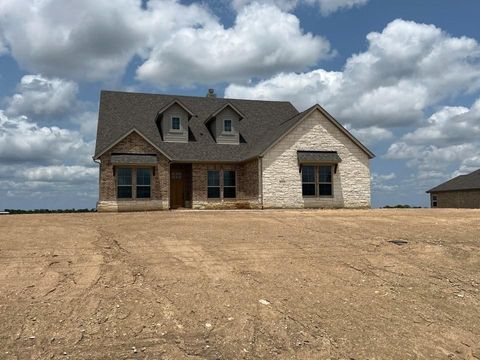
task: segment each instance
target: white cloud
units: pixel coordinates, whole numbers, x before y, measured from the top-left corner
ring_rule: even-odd
[[[16,87],[18,92],[11,97],[7,98],[7,113],[13,115],[57,116],[65,114],[72,110],[78,90],[77,83],[56,78],[49,79],[40,75],[26,75],[21,78],[20,84]]]
[[[98,167],[92,167],[74,165],[72,166],[59,165],[52,165],[48,166],[31,167],[24,169],[21,173],[26,180],[36,182],[66,182],[71,184],[82,183],[88,181],[92,182],[98,179]]]
[[[438,179],[447,179],[458,174],[473,171],[480,166],[480,118],[480,99],[474,103],[470,109],[462,107],[443,107],[424,122],[422,126],[413,131],[406,134],[398,141],[391,144],[385,158],[406,160],[408,166],[416,171],[416,176],[419,180]]]
[[[273,6],[254,3],[240,11],[233,27],[226,30],[221,24],[212,24],[198,28],[184,28],[173,34],[170,39],[155,46],[146,62],[137,69],[137,79],[163,86],[170,84],[177,84],[187,86],[199,83],[218,83],[226,81],[241,81],[258,76],[269,76],[281,70],[291,71],[303,69],[316,63],[319,58],[330,56],[329,43],[321,37],[303,33],[298,18],[293,15],[285,13]]]
[[[92,138],[96,136],[98,117],[98,112],[89,111],[85,111],[78,114],[74,114],[71,119],[71,121],[79,126],[80,133],[88,137]]]
[[[396,178],[396,174],[392,172],[388,174],[384,174],[372,173],[372,186],[374,190],[384,192],[389,192],[397,190],[400,186],[398,184],[394,184],[388,183],[392,180]]]
[[[286,11],[292,10],[301,4],[306,4],[312,6],[318,6],[320,11],[322,15],[326,16],[331,14],[339,10],[352,8],[358,6],[362,6],[366,4],[369,0],[232,0],[232,4],[234,8],[238,10],[250,4],[255,2],[260,3],[273,4]]]
[[[253,4],[242,8],[232,28],[225,28],[217,17],[205,7],[194,4],[185,5],[175,0],[150,0],[143,9],[139,0],[86,0],[79,2],[56,0],[3,0],[0,4],[0,31],[11,54],[23,68],[46,76],[85,81],[118,81],[122,76],[128,64],[136,54],[144,62],[137,70],[138,79],[160,85],[175,84],[185,85],[229,81],[242,81],[254,76],[268,76],[280,70],[300,71],[314,64],[323,56],[329,55],[329,43],[321,37],[304,34],[296,16],[282,12],[272,5]]]
[[[383,128],[412,125],[422,119],[425,109],[443,100],[465,92],[471,92],[480,88],[480,45],[473,39],[465,37],[453,37],[434,26],[397,19],[387,25],[381,33],[373,32],[367,35],[369,46],[367,51],[352,56],[348,59],[342,72],[335,72],[319,69],[304,73],[281,73],[271,78],[252,85],[230,84],[225,91],[225,97],[292,100],[299,108],[305,109],[317,101],[341,121],[357,129],[374,126]]]
[[[86,143],[79,132],[61,128],[55,126],[49,127],[41,127],[36,123],[28,120],[25,116],[17,117],[9,117],[0,110],[0,162],[5,163],[20,163],[31,162],[29,163],[61,164],[67,162],[75,162],[79,164],[92,164],[91,157],[93,153],[93,142]]]
[[[390,130],[374,126],[366,128],[358,129],[349,129],[355,137],[356,137],[363,143],[367,145],[376,143],[377,142],[387,140],[392,138],[393,134]]]

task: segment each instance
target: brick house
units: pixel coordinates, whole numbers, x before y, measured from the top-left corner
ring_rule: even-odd
[[[430,195],[431,208],[480,208],[480,169],[479,169],[469,174],[461,175],[456,177],[427,191]]]
[[[203,209],[212,208],[277,208],[344,207],[357,208],[370,206],[370,179],[369,160],[375,156],[318,104],[299,113],[290,102],[224,99],[212,96],[197,97],[101,91],[96,146],[94,160],[100,164],[99,181],[100,188],[97,209],[101,211],[122,211],[185,208]]]

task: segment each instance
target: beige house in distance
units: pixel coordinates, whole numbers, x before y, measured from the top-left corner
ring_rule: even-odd
[[[101,91],[96,147],[94,158],[100,165],[98,211],[123,211],[189,208],[197,209],[280,208],[370,208],[370,176],[369,161],[375,156],[318,104],[299,113],[290,102],[228,99],[216,98],[211,90],[208,97],[198,97]]]

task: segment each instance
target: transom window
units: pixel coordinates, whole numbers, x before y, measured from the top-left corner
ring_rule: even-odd
[[[224,123],[223,121],[224,127],[224,132],[232,132],[232,120],[230,119],[224,119]]]
[[[139,198],[150,198],[151,194],[151,170],[148,168],[137,168],[136,171],[136,181],[137,179],[136,188],[136,197]]]
[[[171,128],[174,130],[180,130],[180,117],[174,116],[171,119]]]
[[[118,168],[117,171],[117,197],[120,198],[132,198],[132,168]]]
[[[224,185],[223,194],[224,198],[235,198],[236,196],[236,176],[235,171],[223,171],[223,177]]]
[[[302,195],[306,197],[312,197],[333,196],[333,190],[332,165],[302,165]]]
[[[207,197],[210,198],[220,198],[220,171],[208,171]]]

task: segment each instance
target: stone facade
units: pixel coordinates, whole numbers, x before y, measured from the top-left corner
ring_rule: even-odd
[[[363,208],[370,207],[370,180],[369,159],[368,155],[332,123],[320,112],[320,111],[315,110],[289,133],[264,154],[262,161],[263,204],[265,208],[305,208],[309,207],[328,208]],[[308,198],[302,196],[302,185],[297,156],[297,150],[326,151],[337,151],[342,160],[338,165],[337,171],[333,176],[333,196]]]
[[[255,158],[255,160],[240,164],[192,164],[192,207],[195,209],[227,209],[250,208],[261,208],[259,196],[258,179],[258,162]],[[221,171],[228,170],[232,170],[236,171],[236,184],[237,186],[235,199],[207,199],[207,172],[210,170],[216,170]],[[221,194],[223,194],[223,185],[221,182]]]
[[[430,193],[431,203],[432,208],[433,206],[433,197],[436,196],[437,208],[480,208],[480,190],[451,191]]]
[[[135,132],[133,132],[100,157],[99,201],[96,208],[100,211],[127,211],[168,209],[169,205],[169,163],[165,156],[152,146],[145,139]],[[151,180],[151,199],[117,199],[116,192],[116,173],[111,161],[111,153],[126,153],[157,154],[158,162],[154,168]],[[134,170],[132,176],[132,188],[135,189],[135,185],[136,179]],[[127,165],[124,167],[132,167],[135,170],[136,166]]]

